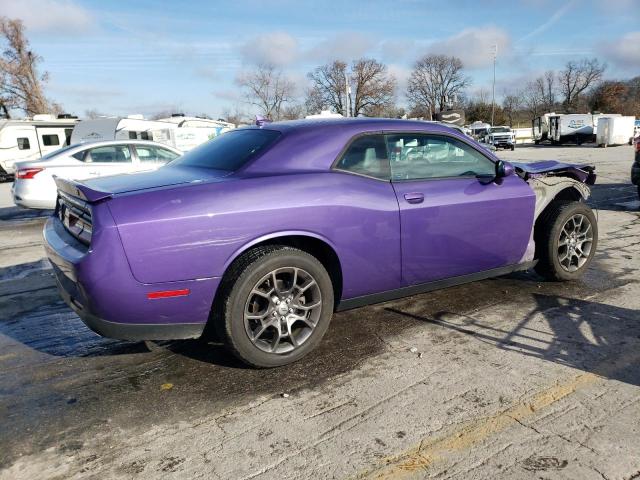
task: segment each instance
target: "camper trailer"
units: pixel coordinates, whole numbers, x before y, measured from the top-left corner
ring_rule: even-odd
[[[590,114],[558,114],[549,116],[549,130],[548,137],[552,144],[557,144],[570,143],[581,144],[585,142],[589,142],[594,140],[593,116]]]
[[[548,140],[549,124],[549,117],[557,115],[554,113],[547,113],[533,119],[532,124],[532,132],[533,140],[536,145],[544,141]]]
[[[598,119],[597,127],[596,142],[598,146],[604,147],[614,145],[618,145],[627,144],[629,140],[634,134],[635,117],[629,116],[612,116],[608,117],[602,117]]]
[[[47,154],[70,144],[72,132],[78,120],[68,115],[62,115],[56,116],[45,114],[37,115],[30,119],[14,120],[10,119],[0,121],[0,177],[5,177],[14,173],[14,164],[21,161],[36,160]]]
[[[477,140],[481,140],[486,134],[491,125],[480,121],[477,121],[467,126],[471,133],[471,136]]]
[[[234,125],[226,122],[179,115],[158,120],[148,120],[139,115],[125,117],[108,117],[82,121],[74,129],[71,140],[72,144],[91,141],[116,140],[120,139],[127,140],[150,140],[166,144],[185,152],[234,127]]]

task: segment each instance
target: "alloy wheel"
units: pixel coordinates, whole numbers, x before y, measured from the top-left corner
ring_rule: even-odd
[[[558,260],[562,268],[569,272],[574,272],[581,268],[587,261],[590,255],[593,242],[593,229],[590,220],[584,215],[579,213],[570,217],[565,223],[560,232],[558,244]]]
[[[322,301],[320,289],[316,280],[305,270],[294,267],[286,267],[274,270],[263,276],[254,286],[248,296],[244,310],[244,324],[247,335],[253,344],[261,350],[268,353],[283,354],[288,353],[299,347],[307,341],[313,332],[321,315]]]

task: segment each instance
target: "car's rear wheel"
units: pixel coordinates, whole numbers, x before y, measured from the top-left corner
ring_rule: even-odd
[[[585,204],[581,202],[554,202],[543,213],[538,222],[536,234],[536,251],[538,262],[535,269],[540,274],[548,279],[565,281],[577,279],[583,275],[591,262],[596,250],[598,233],[597,222],[592,210]]]
[[[316,347],[324,335],[330,322],[334,306],[333,289],[330,277],[323,265],[313,256],[301,250],[283,246],[268,246],[257,248],[242,256],[230,269],[221,288],[225,299],[220,306],[222,311],[217,323],[218,334],[231,352],[244,362],[255,367],[276,367],[297,361]]]

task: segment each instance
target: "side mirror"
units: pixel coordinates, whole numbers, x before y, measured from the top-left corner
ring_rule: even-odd
[[[509,163],[502,160],[498,160],[495,164],[495,182],[500,184],[503,178],[514,174],[515,170],[512,164]]]

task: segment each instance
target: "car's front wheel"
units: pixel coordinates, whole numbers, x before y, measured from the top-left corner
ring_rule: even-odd
[[[254,249],[244,255],[234,263],[225,277],[225,281],[221,287],[224,298],[220,306],[221,314],[217,320],[216,329],[230,351],[244,362],[252,366],[266,368],[279,366],[294,362],[306,355],[318,345],[329,326],[334,306],[333,286],[329,275],[324,267],[315,257],[301,250],[284,246],[266,246]]]
[[[581,202],[573,202],[560,201],[552,203],[543,213],[536,228],[536,254],[538,262],[535,268],[538,273],[551,280],[574,280],[582,276],[590,264],[595,253],[598,237],[597,221],[593,212],[587,205]]]

